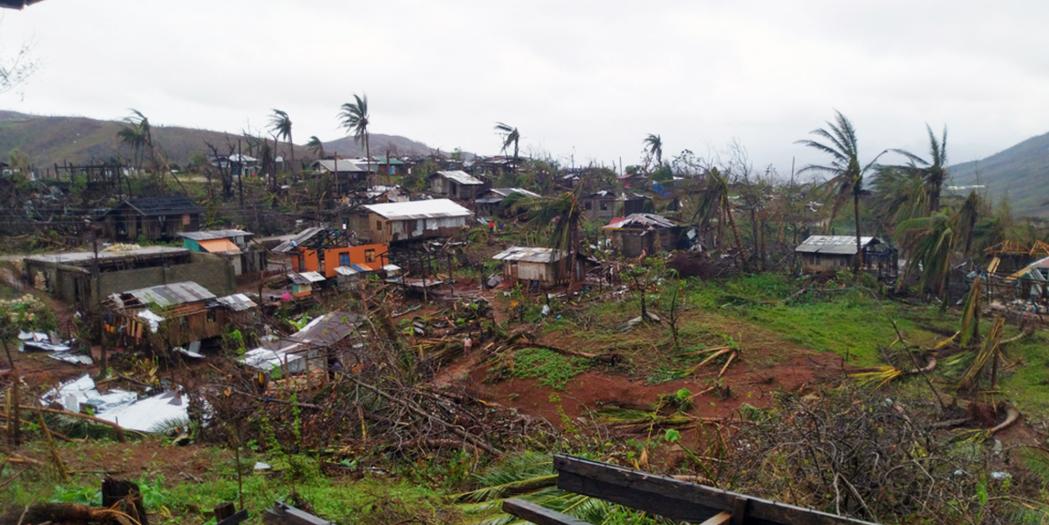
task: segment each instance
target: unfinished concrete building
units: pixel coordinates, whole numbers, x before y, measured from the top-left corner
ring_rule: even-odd
[[[195,253],[183,248],[155,246],[122,250],[100,250],[96,256],[92,251],[48,254],[27,257],[23,260],[25,279],[36,287],[65,302],[84,310],[92,310],[106,295],[127,290],[183,281],[192,280],[219,294],[229,294],[235,289],[235,274],[233,266],[220,256],[203,253]]]

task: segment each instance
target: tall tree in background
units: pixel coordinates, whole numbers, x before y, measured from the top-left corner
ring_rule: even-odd
[[[899,149],[890,150],[907,158],[911,162],[907,168],[921,175],[927,197],[928,211],[930,215],[939,210],[942,187],[947,177],[947,155],[946,150],[947,128],[944,127],[941,138],[936,137],[931,127],[926,125],[929,143],[929,155],[928,160],[905,150]]]
[[[276,137],[283,138],[288,145],[290,166],[293,172],[295,164],[294,153],[294,146],[292,136],[292,122],[288,114],[284,111],[278,109],[274,109],[269,121],[271,133]]]
[[[730,227],[741,266],[745,265],[748,257],[742,243],[740,234],[734,218],[730,196],[728,179],[715,166],[708,170],[704,178],[705,187],[700,195],[700,199],[693,217],[693,221],[698,227],[698,231],[706,231],[711,221],[717,217],[719,232],[723,224],[727,223]],[[720,232],[717,239],[720,245]]]
[[[324,154],[325,154],[323,142],[316,136],[311,136],[308,141],[306,145],[309,150],[318,158],[324,158]]]
[[[853,123],[839,111],[835,111],[835,121],[826,123],[826,128],[819,128],[809,133],[823,140],[804,139],[797,142],[827,155],[831,161],[827,164],[810,164],[803,167],[798,173],[813,172],[828,174],[832,178],[825,184],[832,192],[833,203],[830,220],[831,224],[842,203],[851,195],[853,203],[855,234],[857,254],[853,262],[854,273],[858,274],[863,260],[859,203],[863,190],[864,176],[887,150],[882,152],[865,165],[860,163],[857,137]]]
[[[497,122],[495,126],[495,130],[502,135],[502,141],[501,150],[505,155],[511,146],[513,147],[513,156],[515,169],[518,162],[519,154],[519,146],[520,134],[518,128],[502,122]]]
[[[655,158],[657,167],[662,166],[663,143],[660,135],[649,133],[643,142],[646,150],[651,156]]]
[[[152,133],[152,127],[147,117],[137,109],[131,109],[132,114],[124,119],[122,126],[117,135],[120,140],[132,147],[133,151],[137,157],[137,168],[141,169],[142,156],[143,152],[148,152],[152,163],[155,170],[160,168]]]
[[[578,254],[580,254],[582,210],[579,200],[579,189],[563,193],[557,196],[515,199],[514,207],[530,214],[530,223],[542,227],[548,225],[552,226],[549,247],[567,255],[569,259],[570,277],[570,284],[576,284],[578,277]]]
[[[368,102],[366,94],[362,96],[354,95],[354,101],[342,104],[339,116],[343,126],[348,132],[352,132],[356,141],[363,144],[365,148],[365,155],[368,165],[369,173],[371,170],[371,161],[368,129],[370,122],[368,108]]]

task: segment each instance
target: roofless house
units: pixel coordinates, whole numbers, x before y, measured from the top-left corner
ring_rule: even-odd
[[[198,230],[200,225],[201,208],[186,196],[163,196],[159,197],[139,197],[126,199],[108,211],[99,219],[105,237],[117,241],[133,241],[140,239],[152,241],[174,239],[181,232]]]

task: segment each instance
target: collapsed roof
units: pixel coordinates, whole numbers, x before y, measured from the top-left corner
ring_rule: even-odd
[[[646,229],[644,230],[671,228],[679,226],[679,224],[660,215],[649,213],[636,213],[620,218],[615,218],[607,225],[602,228],[608,230],[633,229]]]

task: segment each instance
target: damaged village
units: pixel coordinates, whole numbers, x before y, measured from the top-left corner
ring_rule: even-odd
[[[864,122],[828,108],[781,138],[800,158],[795,165],[773,167],[731,136],[702,156],[703,143],[665,150],[659,130],[633,130],[632,146],[613,161],[581,161],[523,147],[524,134],[514,124],[459,115],[488,138],[487,151],[442,150],[375,131],[390,108],[351,87],[328,111],[340,138],[324,142],[286,110],[259,107],[257,131],[215,132],[153,124],[145,107],[110,121],[0,112],[0,524],[618,524],[1049,523],[1049,192],[1034,206],[1026,195],[991,192],[992,175],[947,160],[952,144],[943,125],[893,129],[899,142],[881,153],[861,140]],[[1042,184],[1014,187],[1026,193],[1046,190],[1049,143],[1027,148]],[[65,5],[1,0],[16,15]],[[93,145],[39,153],[46,128],[47,141]]]

